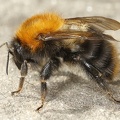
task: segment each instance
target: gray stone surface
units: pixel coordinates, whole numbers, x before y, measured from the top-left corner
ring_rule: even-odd
[[[1,54],[0,61],[0,120],[84,120],[120,120],[120,105],[112,102],[108,98],[102,90],[91,80],[86,78],[82,70],[77,71],[76,68],[72,69],[76,75],[68,73],[69,69],[64,65],[65,72],[61,72],[52,76],[48,82],[48,87],[49,91],[44,108],[38,113],[34,111],[40,104],[40,89],[38,73],[31,70],[29,71],[29,75],[27,76],[23,91],[20,93],[22,94],[12,97],[10,92],[16,90],[19,82],[19,78],[20,74],[16,67],[10,59],[9,72],[8,77],[5,72],[7,51],[7,49],[4,45],[4,47],[0,48],[0,56]],[[89,16],[94,16],[96,15],[109,17],[120,21],[120,0],[0,0],[0,44],[11,40],[14,35],[16,29],[20,24],[23,21],[27,18],[37,13],[48,12],[52,11],[57,12],[64,17]],[[110,84],[115,92],[116,97],[120,98],[120,82],[118,79],[118,82],[114,82]],[[111,32],[112,35],[120,41],[120,31],[117,31],[117,33]],[[115,44],[117,45],[119,51],[119,45]]]

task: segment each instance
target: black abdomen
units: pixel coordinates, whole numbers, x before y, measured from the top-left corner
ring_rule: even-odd
[[[115,52],[114,48],[110,42],[102,40],[98,41],[85,41],[81,46],[81,50],[82,48],[83,52],[81,52],[81,57],[82,57],[86,60],[92,65],[96,68],[102,73],[104,77],[108,79],[112,79],[114,73],[117,65],[116,64],[118,63],[115,63],[116,59]]]

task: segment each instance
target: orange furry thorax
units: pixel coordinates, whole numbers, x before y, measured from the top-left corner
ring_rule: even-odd
[[[44,47],[43,42],[42,40],[36,40],[37,36],[41,33],[47,33],[54,32],[60,29],[64,23],[64,19],[63,19],[58,15],[54,13],[46,13],[44,14],[39,14],[32,17],[28,19],[21,25],[16,33],[16,35],[20,40],[21,44],[26,46],[32,50],[30,51],[34,51],[38,48],[42,48]]]

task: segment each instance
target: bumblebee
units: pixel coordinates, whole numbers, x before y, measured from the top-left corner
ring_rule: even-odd
[[[28,64],[42,69],[39,70],[41,86],[41,98],[42,104],[35,110],[39,111],[38,110],[43,107],[45,100],[47,92],[47,86],[46,82],[51,76],[53,72],[58,70],[62,66],[62,62],[67,64],[76,65],[83,68],[84,71],[96,82],[97,82],[100,87],[103,88],[113,101],[120,102],[114,98],[112,93],[107,82],[113,80],[116,75],[118,74],[119,70],[119,63],[117,51],[115,47],[111,41],[117,41],[113,37],[109,35],[104,33],[105,30],[116,30],[120,29],[120,23],[112,19],[99,16],[85,17],[80,17],[63,19],[62,17],[55,13],[46,13],[42,14],[39,14],[31,17],[21,24],[16,33],[9,46],[8,55],[8,57],[10,53],[13,57],[13,60],[15,64],[20,71],[21,75],[20,80],[19,87],[17,91],[12,92],[12,96],[13,95],[20,92],[23,86],[24,81],[28,71]],[[8,68],[8,61],[7,63],[7,70]]]

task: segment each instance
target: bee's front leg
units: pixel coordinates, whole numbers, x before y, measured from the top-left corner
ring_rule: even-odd
[[[60,64],[60,63],[59,59],[55,58],[53,58],[49,60],[42,69],[41,74],[41,81],[40,79],[41,85],[41,99],[42,103],[41,106],[36,109],[36,111],[38,111],[43,107],[47,93],[47,85],[46,80],[49,79],[52,74],[53,71],[57,69],[58,69],[58,68]]]
[[[12,95],[16,94],[14,93],[19,93],[22,89],[24,83],[25,77],[27,74],[28,70],[27,61],[25,59],[23,63],[21,66],[21,75],[19,85],[18,90],[11,92]]]

